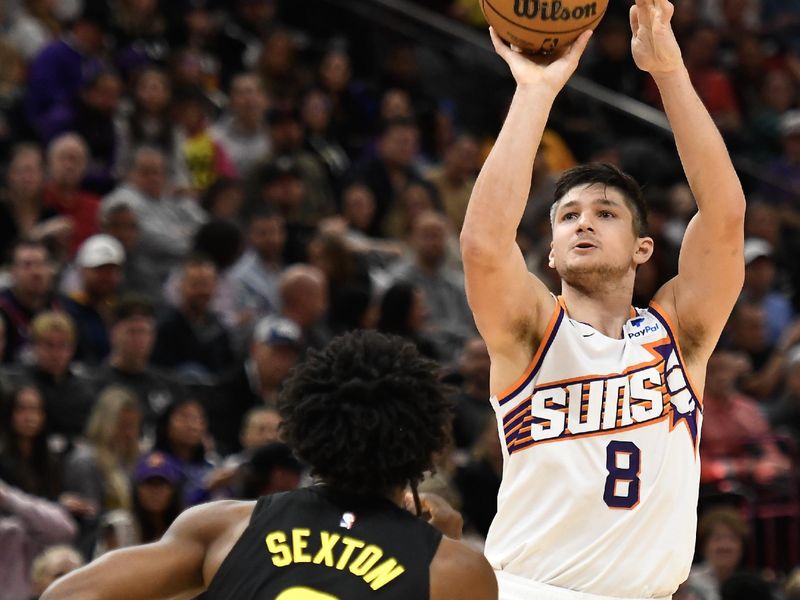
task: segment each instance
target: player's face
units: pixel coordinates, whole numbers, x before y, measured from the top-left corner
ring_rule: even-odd
[[[558,204],[553,221],[553,239],[550,256],[550,266],[556,269],[562,279],[571,285],[594,287],[592,280],[601,277],[603,282],[618,280],[626,276],[633,277],[637,265],[646,262],[652,253],[652,238],[638,238],[634,232],[633,215],[621,191],[599,184],[580,185],[569,191]]]

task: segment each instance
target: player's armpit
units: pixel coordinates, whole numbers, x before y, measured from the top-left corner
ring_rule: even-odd
[[[742,201],[740,210],[735,209],[739,204],[733,204],[724,219],[711,219],[701,211],[691,220],[685,234],[680,253],[678,275],[663,286],[655,296],[655,301],[669,312],[678,330],[677,335],[687,360],[691,363],[695,354],[702,362],[710,354],[716,344],[740,293],[744,279],[743,243],[744,205]]]
[[[528,271],[521,251],[515,243],[507,256],[498,256],[485,253],[473,242],[462,236],[462,252],[465,275],[467,298],[479,331],[486,344],[492,359],[492,391],[503,389],[515,381],[526,369],[546,328],[556,302],[545,284]]]
[[[430,600],[451,600],[455,598],[462,600],[498,600],[498,591],[496,578],[493,570],[484,556],[460,542],[443,538],[430,568]]]

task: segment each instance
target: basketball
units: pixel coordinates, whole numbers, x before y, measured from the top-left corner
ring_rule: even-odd
[[[580,36],[583,31],[595,28],[606,12],[608,0],[481,0],[481,8],[487,21],[499,36],[507,42],[527,52],[548,54],[568,45]]]

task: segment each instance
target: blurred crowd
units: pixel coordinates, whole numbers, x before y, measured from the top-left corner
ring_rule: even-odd
[[[431,54],[407,39],[391,38],[366,61],[362,50],[377,34],[353,28],[340,9],[315,19],[289,0],[7,0],[0,4],[0,580],[9,600],[36,598],[51,580],[112,549],[158,539],[184,507],[218,498],[250,498],[307,484],[309,474],[281,441],[275,402],[284,378],[305,354],[351,328],[371,328],[405,337],[439,363],[456,399],[451,448],[422,488],[439,492],[464,513],[468,538],[479,547],[494,515],[503,457],[488,399],[489,358],[466,303],[457,239],[475,177],[497,131],[497,113],[472,119],[476,97],[432,93]],[[798,478],[800,439],[800,264],[796,260],[800,214],[800,1],[790,0],[676,0],[675,24],[692,78],[737,158],[756,165],[764,177],[747,181],[746,284],[718,350],[709,363],[704,403],[703,466],[697,565],[679,599],[770,598],[800,598],[800,577],[789,575],[800,562]],[[645,306],[657,288],[676,273],[681,238],[696,205],[673,157],[641,131],[641,125],[566,97],[557,104],[532,176],[530,202],[517,237],[530,267],[558,292],[558,277],[546,266],[553,185],[560,172],[581,160],[616,163],[645,182],[656,255],[639,269],[634,302]],[[583,74],[622,94],[655,103],[654,87],[632,64],[625,2],[613,3],[582,64]],[[480,27],[480,12],[474,0],[418,2]]]

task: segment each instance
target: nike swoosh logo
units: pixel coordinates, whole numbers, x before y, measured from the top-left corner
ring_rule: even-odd
[[[593,336],[595,334],[593,331],[592,333],[584,334],[583,335],[584,338]]]

